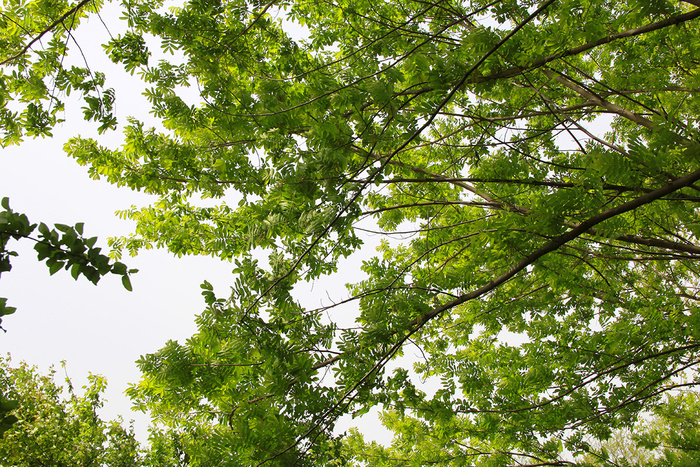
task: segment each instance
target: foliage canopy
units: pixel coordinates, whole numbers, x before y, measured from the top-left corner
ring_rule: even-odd
[[[96,178],[161,196],[152,206],[123,212],[138,224],[133,236],[112,240],[116,253],[163,246],[176,254],[208,254],[236,263],[231,296],[218,298],[208,283],[202,285],[207,307],[196,319],[200,330],[185,343],[172,342],[139,362],[144,378],[129,391],[138,406],[181,437],[193,465],[207,465],[210,458],[224,465],[564,465],[564,450],[575,454],[590,451],[590,439],[605,439],[614,428],[632,426],[641,410],[660,404],[663,394],[677,386],[698,384],[695,368],[700,361],[698,293],[700,170],[699,100],[700,8],[697,1],[641,0],[451,1],[242,1],[194,0],[169,8],[161,1],[124,0],[127,31],[106,43],[105,52],[148,85],[146,94],[163,128],[148,128],[135,116],[124,129],[124,146],[112,149],[76,136],[65,149]],[[6,144],[17,141],[23,134],[47,134],[36,121],[54,123],[55,94],[71,87],[48,86],[49,79],[84,90],[87,116],[108,128],[111,97],[100,79],[70,81],[59,59],[42,61],[44,52],[64,53],[69,25],[57,19],[74,7],[67,3],[37,24],[52,31],[52,41],[42,49],[28,47],[37,30],[1,25],[9,47],[0,93],[26,104],[19,126],[1,122]],[[340,416],[365,414],[372,406],[383,409],[383,423],[396,434],[391,447],[365,442],[358,431],[342,437],[332,431]],[[340,272],[350,284],[349,295],[319,309],[301,299],[300,284]],[[150,64],[148,47],[157,43],[174,58]],[[344,271],[341,260],[358,253],[363,259],[362,271]],[[363,247],[367,231],[385,237],[376,253]],[[419,350],[417,362],[400,358]],[[200,197],[216,201],[202,208]]]

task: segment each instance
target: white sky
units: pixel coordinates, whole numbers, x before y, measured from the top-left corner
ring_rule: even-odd
[[[32,241],[11,241],[8,247],[20,254],[12,260],[13,270],[3,274],[0,281],[0,297],[8,298],[8,305],[17,307],[17,313],[2,318],[4,333],[0,332],[0,354],[10,353],[14,362],[24,361],[37,366],[44,374],[52,364],[58,371],[57,378],[62,383],[61,361],[67,361],[67,372],[77,390],[85,384],[89,373],[104,375],[108,383],[102,417],[108,420],[121,415],[127,423],[133,419],[137,437],[142,443],[147,439],[148,416],[131,411],[131,403],[124,393],[130,383],[136,383],[141,376],[135,362],[141,355],[157,351],[170,339],[183,342],[197,330],[193,318],[205,308],[199,285],[206,279],[213,285],[218,296],[226,298],[232,278],[232,263],[205,257],[174,257],[166,252],[157,250],[144,251],[134,258],[126,256],[121,260],[129,267],[140,269],[132,278],[133,292],[124,290],[119,276],[106,276],[95,287],[82,276],[75,282],[67,271],[61,270],[51,277],[46,265],[37,261]],[[26,140],[22,145],[0,150],[0,197],[9,197],[12,209],[27,214],[31,222],[74,224],[85,222],[85,236],[98,236],[104,254],[108,252],[107,237],[130,234],[134,223],[118,219],[114,213],[134,205],[145,206],[156,198],[88,178],[87,170],[66,156],[62,148],[69,138],[78,135],[95,138],[102,145],[115,148],[122,141],[121,130],[98,136],[94,125],[83,120],[79,102],[72,96],[66,102],[65,124],[54,129],[52,139]],[[97,17],[93,17],[78,29],[75,36],[91,69],[107,72],[107,86],[116,88],[116,109],[120,125],[126,123],[126,117],[134,115],[153,126],[154,122],[145,111],[151,107],[142,95],[138,76],[131,76],[105,58],[100,46],[110,38]],[[342,280],[335,278],[316,281],[301,296],[313,307],[330,304],[326,290],[331,288],[334,299],[347,297],[343,282],[360,280],[360,259],[356,258],[344,264]],[[388,440],[388,432],[378,425],[375,414],[358,423],[368,439]],[[107,5],[101,16],[115,38],[121,31],[117,25],[115,5]],[[81,55],[72,43],[72,63],[84,67]],[[356,424],[346,418],[339,431]],[[378,244],[376,237],[368,242]]]
[[[10,353],[14,361],[22,360],[37,365],[43,373],[53,364],[60,370],[60,361],[66,360],[68,373],[77,389],[86,383],[88,372],[104,375],[109,383],[103,416],[109,420],[120,414],[127,420],[135,418],[138,438],[145,440],[147,418],[130,410],[131,404],[124,394],[128,384],[137,382],[140,374],[134,362],[143,354],[159,350],[168,339],[183,341],[195,332],[194,316],[205,307],[199,285],[206,279],[215,286],[215,291],[222,296],[226,296],[233,267],[230,263],[203,257],[176,258],[163,251],[147,251],[135,258],[125,256],[121,261],[140,272],[132,276],[133,293],[124,289],[118,276],[109,275],[95,287],[81,276],[76,283],[64,269],[50,277],[47,266],[37,261],[30,241],[11,242],[8,246],[21,254],[12,260],[13,270],[3,274],[0,281],[0,297],[8,297],[8,305],[17,307],[17,313],[3,318],[2,325],[8,332],[0,334],[0,354]],[[79,106],[73,98],[64,116],[67,122],[55,130],[53,139],[26,140],[21,146],[2,149],[0,155],[0,197],[9,196],[12,209],[27,214],[31,222],[74,224],[85,221],[85,236],[97,236],[105,254],[108,250],[106,237],[131,233],[133,223],[116,219],[114,212],[135,205],[145,205],[155,198],[90,179],[86,169],[67,157],[61,148],[69,138],[78,134],[95,137],[103,144],[116,146],[121,140],[121,131],[98,136],[92,124],[83,121]],[[139,81],[105,60],[99,47],[109,36],[96,16],[77,31],[76,38],[92,69],[107,71],[108,85],[117,88],[117,110],[120,123],[125,123],[125,117],[148,107],[138,88],[127,87]],[[102,13],[114,36],[119,32],[108,13]]]

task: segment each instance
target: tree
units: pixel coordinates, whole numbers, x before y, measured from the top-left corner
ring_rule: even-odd
[[[134,438],[133,431],[123,428],[120,421],[104,422],[96,413],[102,405],[100,395],[106,387],[105,379],[94,375],[89,376],[89,384],[83,388],[85,392],[82,396],[75,394],[70,380],[66,377],[68,400],[61,397],[65,389],[54,382],[55,373],[53,369],[45,376],[38,374],[37,368],[21,363],[13,369],[9,358],[3,358],[0,362],[0,385],[2,392],[17,402],[18,406],[13,412],[18,421],[6,432],[0,443],[0,457],[5,465],[22,466],[46,465],[67,466],[107,465],[116,466],[134,465],[138,458],[138,444]]]
[[[155,430],[151,431],[149,450],[144,450],[135,439],[133,429],[124,427],[121,419],[106,421],[100,418],[98,412],[104,402],[101,396],[106,386],[105,378],[91,374],[81,396],[77,394],[70,379],[66,375],[64,387],[56,384],[56,371],[52,368],[47,375],[41,375],[36,368],[22,362],[14,367],[9,357],[0,358],[0,390],[16,401],[12,413],[16,420],[0,440],[0,457],[4,465],[21,466],[80,466],[103,465],[114,467],[148,466],[153,467],[182,465],[177,440]]]
[[[63,96],[75,91],[81,94],[86,105],[84,109],[85,118],[100,123],[100,131],[115,127],[116,121],[113,115],[114,90],[104,88],[105,74],[91,71],[89,67],[64,66],[64,60],[69,48],[72,32],[88,14],[98,12],[103,4],[101,0],[83,0],[74,3],[66,0],[13,0],[5,2],[0,19],[0,41],[3,47],[3,55],[0,61],[3,70],[0,80],[0,94],[2,101],[0,108],[0,127],[2,131],[2,146],[20,143],[25,136],[50,137],[52,128],[63,121],[61,117],[65,108]]]
[[[600,444],[594,453],[586,456],[587,460],[595,465],[648,466],[684,466],[697,465],[700,445],[700,435],[698,418],[700,414],[700,396],[695,391],[685,391],[675,395],[668,395],[662,405],[655,407],[653,413],[638,422],[633,430],[617,430],[612,438]]]
[[[669,397],[665,404],[655,407],[654,412],[655,418],[643,428],[642,434],[635,437],[639,445],[649,450],[661,451],[662,455],[659,460],[654,460],[654,465],[667,466],[685,466],[696,465],[700,459],[700,424],[698,420],[700,413],[700,397],[697,392],[684,392],[673,397]],[[646,465],[652,465],[651,461]]]
[[[196,319],[200,330],[184,344],[173,342],[139,361],[144,378],[129,391],[138,405],[180,439],[192,465],[326,465],[565,465],[564,449],[576,455],[590,450],[589,438],[606,439],[614,429],[632,426],[642,410],[662,404],[663,394],[681,384],[698,385],[698,210],[700,181],[698,125],[698,2],[661,0],[426,1],[232,2],[193,0],[166,10],[162,2],[127,0],[123,3],[128,30],[106,44],[106,53],[151,86],[146,93],[163,128],[148,128],[134,117],[124,129],[125,145],[114,149],[77,136],[65,149],[95,177],[161,196],[152,206],[122,213],[137,223],[135,235],[112,241],[116,253],[163,246],[176,254],[207,254],[236,263],[231,297],[218,298],[208,283],[202,285],[207,307]],[[298,285],[338,272],[342,259],[355,254],[365,258],[361,271],[342,271],[351,295],[319,308],[301,303]],[[383,410],[383,421],[396,435],[391,447],[375,447],[355,434],[343,437],[333,431],[339,416],[363,414],[376,405]],[[363,231],[387,237],[375,254],[363,248]],[[176,57],[148,64],[153,40]],[[20,58],[30,64],[30,34],[20,33]],[[417,363],[399,359],[411,347],[420,353]],[[37,28],[49,30],[66,4]],[[197,204],[199,198],[219,200],[213,207]],[[304,28],[291,36],[290,23]],[[236,195],[237,206],[223,202]]]

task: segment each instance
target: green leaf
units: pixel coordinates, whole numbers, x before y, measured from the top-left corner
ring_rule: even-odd
[[[0,298],[0,316],[3,316],[12,314],[16,311],[16,307],[11,307],[6,305],[8,299],[4,298]]]
[[[7,412],[15,409],[19,407],[19,403],[18,401],[10,400],[1,400],[0,403],[0,412]]]
[[[57,272],[62,268],[64,264],[55,260],[49,264],[49,269],[50,275],[54,275]]]
[[[47,237],[50,235],[50,230],[46,224],[42,223],[41,222],[38,226],[38,228],[39,232],[42,236]]]
[[[124,287],[127,291],[132,291],[132,287],[130,279],[128,275],[123,275],[121,280]]]
[[[74,280],[77,280],[82,270],[82,266],[78,263],[74,263],[70,268],[70,273]]]
[[[122,275],[126,275],[127,273],[127,268],[125,264],[119,262],[115,262],[112,266],[112,272],[113,274]]]

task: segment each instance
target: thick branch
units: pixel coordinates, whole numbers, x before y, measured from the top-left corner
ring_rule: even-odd
[[[474,77],[466,81],[467,84],[473,84],[480,83],[517,76],[534,69],[540,68],[558,59],[570,56],[575,56],[597,47],[620,39],[633,37],[683,23],[700,17],[700,8],[690,12],[665,19],[661,21],[604,37],[558,53],[549,55],[536,60],[525,66],[518,66],[510,68],[498,73],[486,76]],[[397,95],[418,94],[422,94],[434,90],[434,87],[425,87],[421,89],[406,91]]]
[[[680,24],[700,17],[700,8],[687,13],[671,17],[661,21],[618,33],[610,35],[564,51],[556,54],[552,54],[542,58],[522,67],[514,67],[499,73],[485,77],[473,78],[469,83],[475,83],[511,77],[519,75],[529,70],[539,68],[557,59],[580,54],[594,48],[620,39],[633,37],[671,26]]]
[[[654,126],[650,120],[640,115],[605,100],[601,97],[577,84],[562,75],[549,70],[544,70],[544,74],[550,78],[567,87],[583,97],[587,100],[609,111],[628,119],[637,124],[645,127],[653,130]]]
[[[421,173],[428,175],[433,178],[425,179],[403,179],[387,180],[382,183],[415,182],[448,182],[467,189],[475,193],[483,193],[463,182],[519,183],[540,186],[548,186],[560,188],[567,188],[577,186],[572,183],[530,180],[494,179],[466,178],[450,178],[416,167],[406,165],[397,161],[391,161]],[[613,238],[617,241],[660,248],[688,253],[695,255],[700,255],[700,247],[692,244],[683,243],[661,238],[650,238],[626,234]],[[460,201],[438,201],[423,203],[417,203],[395,206],[364,212],[363,215],[374,214],[392,209],[439,204],[453,204],[481,206],[491,209],[505,210],[525,215],[529,214],[528,209],[521,207],[500,202],[493,198],[488,196],[489,202],[484,203]],[[604,189],[623,191],[633,191],[632,188],[616,185],[609,185],[605,184]],[[697,197],[681,197],[673,199],[696,201],[700,201]],[[597,230],[593,228],[584,233],[597,236]],[[581,224],[570,222],[566,224],[572,228],[578,228]],[[638,189],[652,194],[652,189]]]
[[[700,179],[700,169],[675,180],[663,187],[595,215],[564,234],[555,238],[540,248],[524,258],[510,269],[487,284],[473,291],[432,310],[411,323],[413,329],[411,334],[417,331],[429,321],[443,312],[488,293],[509,280],[528,266],[532,264],[538,259],[556,250],[565,244],[588,232],[595,226],[606,220],[636,209],[659,199],[671,193],[694,183]]]
[[[681,251],[695,255],[700,255],[700,247],[695,245],[672,241],[667,239],[651,238],[629,235],[622,235],[614,239],[622,242],[648,246],[661,248],[669,250]],[[585,233],[596,234],[595,229],[591,229]]]

